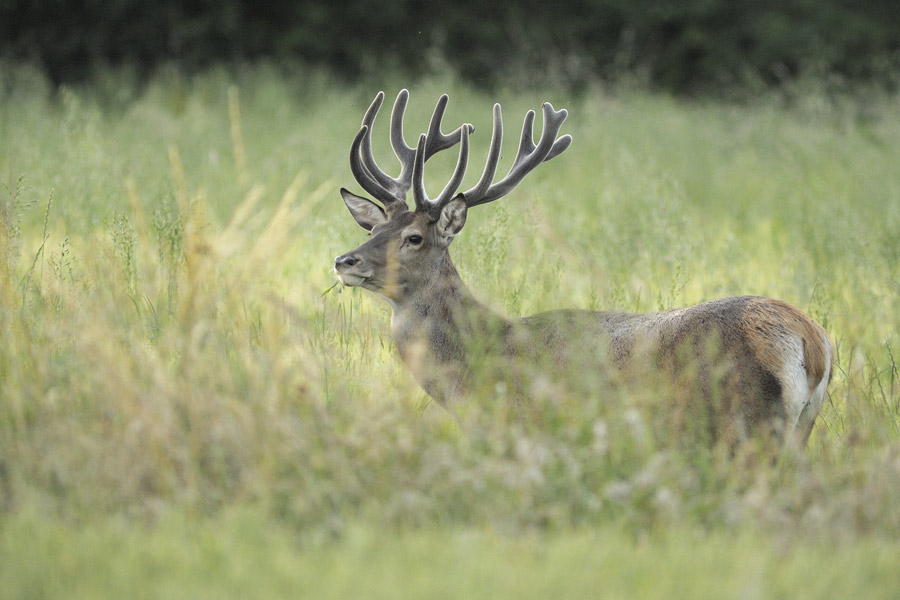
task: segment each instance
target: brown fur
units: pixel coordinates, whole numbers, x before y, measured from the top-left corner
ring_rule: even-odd
[[[513,381],[529,376],[537,379],[558,373],[619,371],[627,376],[636,368],[655,368],[670,384],[682,416],[672,415],[677,419],[705,415],[709,439],[732,445],[757,434],[783,440],[796,425],[805,430],[790,434],[804,442],[809,432],[810,420],[796,421],[798,412],[814,419],[819,406],[800,396],[791,374],[804,369],[809,397],[827,375],[828,361],[827,337],[821,327],[786,302],[757,297],[730,297],[689,307],[648,314],[559,310],[508,321],[474,299],[454,268],[443,237],[434,233],[435,224],[401,213],[373,230],[373,238],[349,254],[356,263],[348,268],[344,258],[336,264],[340,274],[372,273],[361,285],[386,297],[393,304],[392,333],[402,358],[424,389],[448,409],[466,396],[474,377],[494,376]],[[395,241],[411,233],[421,234],[424,240],[414,252]]]
[[[751,343],[751,347],[755,358],[771,372],[779,374],[783,361],[783,348],[778,345],[787,334],[797,335],[803,342],[803,357],[810,393],[816,388],[825,376],[827,356],[825,343],[828,338],[824,329],[796,308],[784,301],[762,298],[758,298],[748,304],[742,318],[744,335]]]

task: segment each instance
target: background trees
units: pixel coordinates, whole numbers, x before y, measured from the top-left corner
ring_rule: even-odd
[[[723,86],[775,84],[808,73],[837,75],[849,81],[871,80],[893,72],[900,58],[900,10],[889,0],[681,0],[675,3],[646,0],[574,0],[505,2],[412,0],[334,2],[330,0],[199,0],[187,1],[96,0],[64,1],[3,0],[0,4],[0,54],[8,59],[30,61],[42,66],[55,82],[78,81],[98,65],[127,64],[145,75],[161,64],[175,63],[189,71],[217,63],[238,63],[262,58],[318,64],[353,78],[386,66],[413,75],[448,69],[481,86],[542,80],[574,85],[596,79],[614,79],[624,73],[638,73],[652,86],[681,93],[712,90]]]

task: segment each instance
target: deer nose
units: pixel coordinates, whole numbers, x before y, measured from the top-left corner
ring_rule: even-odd
[[[335,266],[344,266],[351,267],[355,265],[359,262],[359,259],[351,255],[343,255],[335,258]]]

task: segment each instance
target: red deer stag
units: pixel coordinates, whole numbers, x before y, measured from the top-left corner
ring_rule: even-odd
[[[402,130],[408,92],[402,89],[394,103],[390,126],[390,143],[402,166],[396,179],[379,168],[372,154],[371,131],[385,94],[376,95],[351,146],[350,167],[356,180],[379,204],[341,188],[343,200],[358,224],[370,232],[370,240],[335,259],[335,272],[344,286],[360,286],[384,297],[392,307],[391,332],[402,359],[425,391],[445,407],[452,408],[486,372],[502,378],[515,371],[516,390],[525,397],[529,393],[520,380],[539,375],[551,378],[558,373],[621,372],[636,364],[661,375],[677,387],[685,384],[684,373],[691,373],[694,387],[691,398],[717,406],[719,416],[709,427],[714,438],[737,443],[752,434],[767,433],[805,445],[823,401],[832,370],[834,350],[825,330],[799,310],[782,301],[752,296],[732,297],[650,314],[556,310],[517,319],[505,319],[477,301],[463,283],[449,255],[449,245],[464,226],[469,208],[500,199],[512,191],[532,169],[567,150],[572,136],[556,137],[568,113],[543,103],[543,131],[536,145],[533,140],[534,110],[526,114],[516,157],[507,175],[494,183],[501,152],[502,121],[499,103],[493,108],[493,131],[486,166],[476,186],[457,194],[467,167],[471,126],[466,123],[448,135],[440,130],[448,96],[440,97],[427,132],[421,135],[415,148],[406,144]],[[424,184],[424,163],[436,153],[460,144],[458,163],[450,179],[436,199],[429,199]],[[411,188],[415,210],[405,203]]]

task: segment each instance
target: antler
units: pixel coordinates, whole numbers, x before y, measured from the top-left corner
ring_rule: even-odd
[[[567,149],[572,141],[572,136],[567,134],[557,139],[557,135],[567,115],[566,109],[555,111],[550,103],[543,103],[543,131],[536,146],[533,141],[534,110],[527,112],[525,117],[517,155],[507,175],[497,183],[492,183],[499,163],[503,132],[501,109],[499,104],[494,104],[492,138],[485,169],[478,183],[472,188],[462,194],[468,207],[486,203],[499,199],[514,189],[528,173],[542,163],[556,157]],[[459,160],[453,176],[436,201],[429,201],[425,192],[423,180],[424,160],[419,161],[424,136],[420,139],[413,171],[413,191],[417,210],[427,212],[434,220],[439,217],[442,209],[453,197],[465,173],[468,157],[468,136],[463,134]]]
[[[403,119],[410,92],[403,88],[398,94],[391,112],[390,139],[393,150],[402,165],[398,177],[391,177],[378,166],[372,152],[371,133],[375,118],[383,102],[384,92],[378,93],[364,115],[361,128],[351,145],[350,164],[352,173],[360,186],[382,203],[389,211],[399,207],[406,207],[406,195],[413,184],[415,165],[420,155],[423,163],[436,153],[451,147],[462,140],[467,152],[467,135],[475,130],[471,124],[464,124],[449,134],[441,133],[441,122],[449,99],[446,94],[441,96],[436,105],[427,134],[422,134],[416,150],[406,143],[403,134]],[[417,196],[417,208],[420,202]]]
[[[497,183],[492,183],[499,163],[503,132],[501,109],[499,104],[494,104],[492,138],[485,169],[478,183],[471,189],[463,193],[468,207],[486,203],[499,199],[514,189],[524,178],[527,174],[543,162],[551,160],[566,150],[572,142],[572,136],[567,134],[557,139],[557,135],[567,116],[567,110],[555,111],[550,103],[546,101],[543,105],[543,128],[540,140],[536,146],[533,141],[533,126],[535,113],[532,109],[526,114],[516,158],[507,175]]]
[[[406,196],[412,187],[416,211],[427,212],[435,220],[445,205],[453,198],[466,172],[469,149],[468,135],[475,131],[472,125],[464,124],[449,134],[441,132],[441,123],[449,99],[446,94],[439,97],[427,133],[420,136],[416,148],[409,147],[403,136],[403,120],[409,96],[408,90],[404,89],[398,93],[391,114],[390,139],[393,150],[402,166],[398,177],[391,177],[378,166],[372,152],[371,133],[375,119],[384,99],[384,92],[378,93],[364,115],[361,128],[351,146],[350,162],[351,170],[358,183],[390,211],[400,207],[406,208]],[[533,140],[534,110],[526,112],[516,158],[507,175],[498,182],[492,183],[499,164],[503,134],[503,126],[500,104],[494,104],[492,138],[485,168],[478,183],[462,194],[469,208],[499,199],[514,189],[526,175],[541,163],[556,157],[568,148],[573,138],[567,134],[557,139],[559,131],[567,116],[567,110],[555,111],[550,103],[543,103],[543,130],[537,145]],[[429,199],[424,186],[424,163],[436,153],[451,147],[461,142],[460,153],[456,168],[450,180],[435,200]]]

